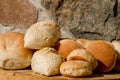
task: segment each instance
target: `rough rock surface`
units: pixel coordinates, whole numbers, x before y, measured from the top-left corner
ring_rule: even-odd
[[[0,23],[2,23],[4,25],[9,25],[19,27],[17,26],[22,27],[29,27],[29,26],[37,21],[37,11],[35,7],[36,6],[34,6],[27,0],[0,0]]]
[[[72,32],[76,38],[80,38],[95,39],[104,39],[110,41],[113,39],[115,39],[118,34],[120,35],[120,28],[119,30],[120,24],[120,0],[41,0],[42,6],[46,8],[47,10],[51,12],[52,15],[54,20],[58,23],[61,28],[63,28],[68,31]]]

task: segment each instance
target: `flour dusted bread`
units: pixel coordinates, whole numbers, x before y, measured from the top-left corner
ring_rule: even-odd
[[[64,62],[64,58],[57,54],[57,51],[55,49],[48,47],[46,47],[34,53],[33,57],[31,61],[31,65],[33,72],[39,73],[47,76],[51,76],[59,74],[60,72],[59,73],[59,68],[62,62],[63,63]]]
[[[63,76],[74,77],[79,77],[90,76],[92,73],[92,65],[89,63],[85,61],[75,60],[72,61],[71,59],[71,61],[67,61],[61,64],[60,68],[60,72]]]
[[[98,64],[96,59],[94,59],[96,58],[92,55],[93,54],[88,51],[84,49],[77,49],[73,50],[67,57],[67,60],[77,60],[86,61],[90,63],[92,65],[92,69],[95,70],[95,68],[96,68]]]
[[[111,46],[109,42],[102,40],[95,40],[97,41],[93,41],[88,44],[87,45],[86,49],[94,55],[98,62],[98,66],[97,66],[96,70],[100,72],[107,72],[111,70],[112,70],[115,65],[116,61],[116,55],[115,51],[112,46]]]
[[[45,47],[49,47],[54,46],[56,41],[58,40],[60,36],[60,32],[59,28],[55,22],[51,21],[40,21],[42,22],[38,22],[30,26],[30,27],[26,32],[24,42],[25,40],[25,44],[24,47],[34,49],[41,49]]]
[[[114,68],[114,70],[118,71],[119,73],[120,71],[120,41],[112,41],[112,44],[114,48],[117,53],[117,57],[116,64]]]
[[[0,37],[0,67],[6,69],[20,69],[25,68],[29,66],[30,66],[30,62],[32,57],[33,51],[29,49],[25,48],[24,47],[24,35],[20,33],[16,32],[6,32],[8,33],[1,34]]]

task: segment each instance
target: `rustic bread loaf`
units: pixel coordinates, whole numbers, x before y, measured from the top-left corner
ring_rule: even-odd
[[[75,50],[76,49],[80,48],[80,46],[76,43],[77,42],[71,39],[62,39],[60,40],[56,43],[55,48],[58,52],[58,54],[59,54],[65,58],[67,58],[67,57],[71,51]]]
[[[109,42],[102,40],[96,40],[94,41],[93,41],[88,44],[87,43],[86,49],[94,55],[98,62],[98,67],[97,65],[96,71],[103,72],[107,72],[111,70],[112,70],[115,65],[116,61],[116,56],[117,58],[115,50],[113,48],[110,44]]]
[[[59,39],[60,35],[60,30],[58,26],[55,22],[51,21],[40,21],[42,22],[38,22],[30,26],[30,27],[26,32],[24,42],[25,40],[25,44],[24,47],[34,49],[41,49],[45,47],[49,47],[54,46],[57,40]]]
[[[40,50],[35,52],[33,56],[31,61],[31,65],[33,72],[39,73],[47,76],[51,76],[56,75],[60,73],[59,70],[59,68],[62,62],[63,63],[64,62],[64,58],[59,55],[58,54],[57,52],[54,48],[46,47]]]
[[[31,59],[33,54],[33,51],[29,49],[25,48],[24,47],[24,34],[23,34],[16,32],[6,32],[8,33],[1,34],[0,37],[0,67],[6,69],[20,69],[25,68],[29,66],[30,66]]]
[[[72,60],[70,61],[65,61],[65,62],[61,64],[60,68],[60,72],[63,76],[74,77],[79,77],[90,76],[92,73],[92,65],[89,63],[85,61],[76,60]]]
[[[98,64],[96,59],[94,59],[96,58],[92,55],[93,54],[88,51],[84,49],[76,49],[72,51],[71,52],[67,57],[67,60],[78,60],[85,61],[89,62],[92,66],[92,69],[95,70],[95,68],[96,68]]]

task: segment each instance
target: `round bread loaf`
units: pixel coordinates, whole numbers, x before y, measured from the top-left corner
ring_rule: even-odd
[[[62,62],[63,63],[64,62],[64,58],[59,55],[58,54],[57,52],[54,48],[46,47],[40,50],[35,52],[32,58],[31,63],[31,67],[33,71],[34,72],[48,76],[51,76],[56,75],[60,73],[59,69]]]
[[[51,21],[40,21],[42,22],[38,22],[34,24],[31,26],[30,27],[26,32],[24,42],[25,40],[25,44],[24,47],[34,49],[41,49],[45,47],[50,47],[54,46],[56,42],[60,37],[60,31],[58,26],[55,22]]]
[[[120,71],[120,41],[112,41],[112,44],[117,54],[117,57],[116,64],[114,68],[114,70],[118,71],[119,73]]]
[[[75,50],[76,49],[80,48],[78,44],[76,43],[77,42],[71,39],[63,39],[59,41],[58,41],[55,46],[55,48],[58,52],[58,54],[59,54],[65,58],[67,58],[67,57],[71,51]]]
[[[25,68],[29,66],[30,66],[31,59],[33,54],[33,51],[29,49],[25,48],[24,47],[24,34],[23,34],[16,32],[6,32],[8,33],[1,34],[0,37],[0,67],[6,69],[20,69]]]
[[[98,62],[98,66],[97,66],[96,70],[100,72],[107,72],[111,70],[112,70],[115,65],[116,61],[116,55],[115,51],[111,45],[106,41],[102,40],[95,40],[97,41],[93,41],[88,44],[87,43],[86,49],[94,55]]]
[[[61,64],[60,68],[60,72],[63,76],[74,77],[79,77],[90,76],[92,73],[92,65],[89,63],[85,61],[75,60],[71,61],[65,61],[65,62]]]
[[[95,68],[96,68],[98,64],[96,59],[94,59],[96,58],[92,55],[93,54],[88,51],[84,49],[76,49],[72,51],[71,52],[67,57],[67,60],[78,60],[85,61],[89,62],[92,66],[92,69],[95,70]]]

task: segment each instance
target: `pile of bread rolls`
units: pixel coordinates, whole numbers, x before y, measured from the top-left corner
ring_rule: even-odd
[[[103,73],[108,72],[114,69],[115,70],[120,72],[120,67],[119,69],[120,63],[120,42],[118,41],[114,41],[110,42],[103,40],[94,40],[80,39],[60,38],[61,34],[59,26],[54,22],[52,21],[42,21],[34,24],[30,26],[28,30],[26,31],[25,35],[17,32],[8,32],[0,35],[0,67],[4,69],[22,69],[27,67],[31,65],[31,68],[33,72],[44,75],[49,76],[59,75],[60,74],[64,76],[71,77],[80,77],[91,76],[93,72],[94,71],[101,72]]]

